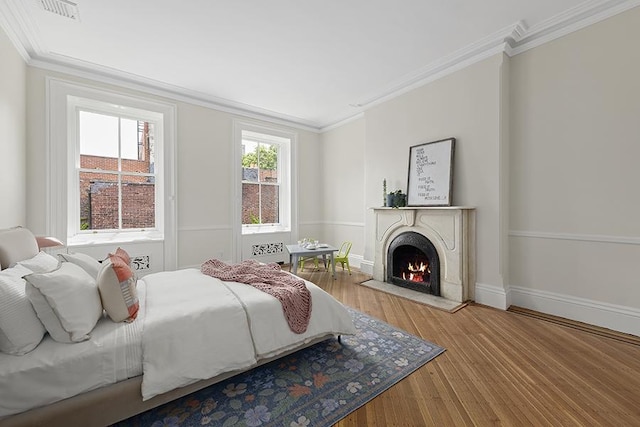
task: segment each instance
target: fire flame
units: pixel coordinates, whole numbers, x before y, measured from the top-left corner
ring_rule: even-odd
[[[409,273],[402,272],[402,277],[404,280],[418,282],[423,282],[425,274],[426,273],[430,274],[430,270],[427,263],[426,265],[423,261],[418,264],[408,263],[407,269]]]

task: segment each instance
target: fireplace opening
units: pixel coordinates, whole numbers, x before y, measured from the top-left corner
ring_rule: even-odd
[[[394,238],[389,247],[387,254],[387,282],[410,289],[438,296],[440,295],[440,264],[437,252],[431,241],[421,234],[414,232],[405,232]]]

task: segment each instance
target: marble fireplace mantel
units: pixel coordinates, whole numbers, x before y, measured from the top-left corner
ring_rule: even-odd
[[[437,250],[441,265],[440,272],[440,296],[446,299],[458,302],[473,300],[475,296],[475,208],[453,206],[449,207],[414,207],[392,208],[373,208],[375,215],[375,255],[373,273],[374,280],[384,282],[386,278],[386,259],[389,246],[395,237],[404,232],[411,231],[421,234],[429,239]]]

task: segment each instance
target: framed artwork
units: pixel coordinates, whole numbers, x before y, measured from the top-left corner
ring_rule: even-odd
[[[408,175],[407,206],[451,206],[453,170],[453,161],[455,137],[441,140],[410,146]]]

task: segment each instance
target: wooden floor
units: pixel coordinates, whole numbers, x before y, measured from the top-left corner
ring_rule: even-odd
[[[446,348],[446,352],[350,415],[336,425],[341,427],[366,426],[588,426],[640,426],[640,347],[542,320],[475,304],[470,305],[452,314],[356,284],[371,278],[354,270],[351,276],[337,268],[337,280],[332,280],[327,272],[299,272],[300,276],[312,281],[347,305]]]

